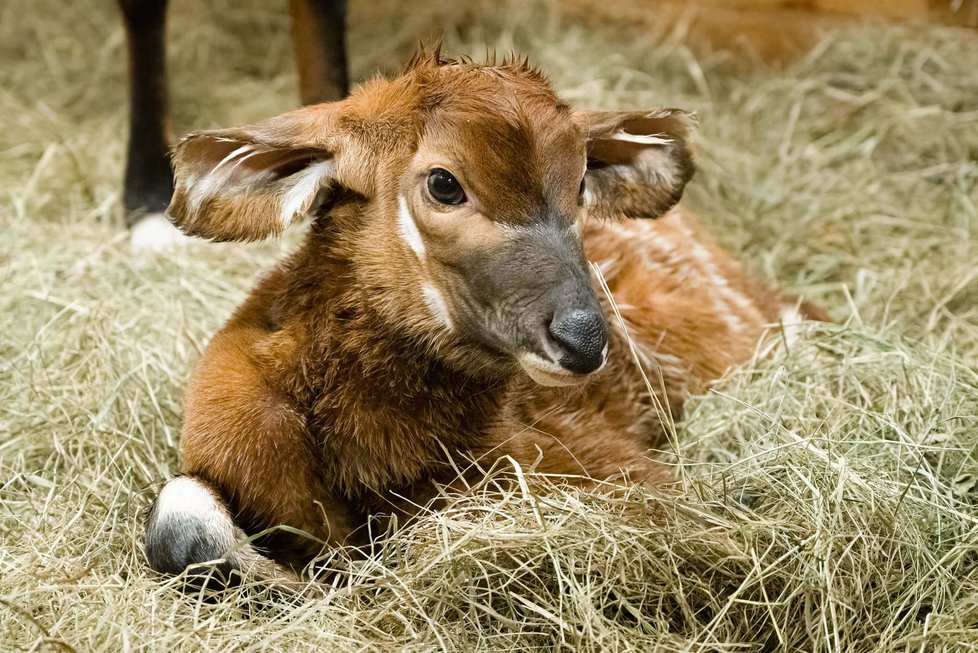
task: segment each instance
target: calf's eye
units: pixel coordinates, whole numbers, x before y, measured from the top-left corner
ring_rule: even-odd
[[[466,201],[466,195],[460,184],[454,176],[446,170],[439,168],[434,168],[429,173],[427,179],[427,186],[429,194],[436,202],[447,205],[459,205]]]

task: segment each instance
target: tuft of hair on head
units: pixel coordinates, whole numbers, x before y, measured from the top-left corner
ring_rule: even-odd
[[[443,45],[440,37],[429,49],[423,42],[419,42],[417,49],[401,73],[406,73],[423,69],[436,69],[448,66],[454,66],[476,71],[482,71],[492,73],[508,73],[532,78],[549,84],[548,79],[539,67],[530,64],[528,55],[520,55],[513,49],[500,59],[495,49],[487,46],[485,56],[482,61],[476,61],[471,56],[463,54],[453,57],[444,56],[442,50]]]
[[[438,67],[452,62],[442,58],[442,39],[440,36],[429,49],[423,41],[419,41],[416,51],[402,70],[403,74],[421,68],[426,68]]]
[[[534,77],[543,80],[547,80],[546,76],[539,67],[529,64],[529,55],[520,55],[515,50],[511,50],[502,60],[497,67],[507,69],[522,75]]]

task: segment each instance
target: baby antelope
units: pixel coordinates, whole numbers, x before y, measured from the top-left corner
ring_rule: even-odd
[[[410,513],[410,506],[425,504],[473,458],[490,463],[503,455],[548,474],[652,483],[669,477],[648,451],[662,444],[668,424],[681,413],[685,399],[752,355],[767,327],[800,302],[751,280],[676,206],[694,170],[688,140],[693,126],[689,114],[668,107],[638,112],[581,111],[562,103],[544,77],[524,62],[476,63],[444,60],[437,55],[418,55],[398,78],[367,81],[343,101],[310,106],[250,126],[191,134],[174,149],[175,190],[168,215],[183,232],[217,241],[248,241],[276,236],[307,215],[313,222],[302,246],[262,280],[207,347],[186,391],[181,475],[166,484],[151,509],[146,527],[146,553],[153,569],[172,574],[211,560],[225,579],[250,571],[271,579],[293,579],[327,545],[364,544],[370,514]],[[240,540],[263,532],[253,546]]]

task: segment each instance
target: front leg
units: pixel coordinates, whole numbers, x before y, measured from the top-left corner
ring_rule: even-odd
[[[310,533],[315,541],[282,531],[274,531],[258,543],[276,554],[276,560],[300,568],[322,550],[322,541],[333,545],[350,542],[353,531],[360,525],[355,514],[329,490],[323,470],[322,455],[307,427],[305,416],[272,377],[265,356],[271,348],[281,357],[290,346],[287,335],[233,322],[211,341],[188,387],[181,444],[182,472],[209,482],[220,491],[238,525],[251,534],[282,524]]]

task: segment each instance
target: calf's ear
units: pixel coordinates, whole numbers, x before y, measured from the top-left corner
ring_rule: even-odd
[[[695,169],[688,141],[696,124],[691,114],[677,109],[662,108],[645,112],[580,112],[579,117],[587,133],[587,169],[585,175],[585,196],[590,214],[602,217],[656,218],[668,212],[681,198],[686,184],[692,177]]]
[[[317,208],[343,183],[341,171],[345,137],[336,126],[335,105],[319,105],[284,114],[249,126],[193,133],[182,140],[173,150],[174,192],[168,211],[169,218],[185,233],[217,241],[253,241],[279,235],[289,226]]]

